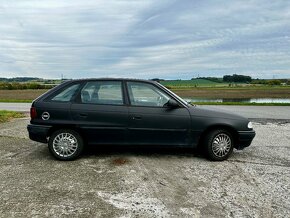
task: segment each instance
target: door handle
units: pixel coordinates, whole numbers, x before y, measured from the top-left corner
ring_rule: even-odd
[[[135,120],[141,120],[142,118],[142,116],[136,115],[137,116],[133,116],[132,119]]]
[[[89,115],[85,113],[82,113],[78,115],[81,116],[79,117],[85,118]]]

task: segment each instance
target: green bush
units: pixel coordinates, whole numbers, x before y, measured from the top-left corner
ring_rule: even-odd
[[[266,84],[271,85],[281,85],[281,81],[279,80],[270,80],[266,82],[268,83]]]
[[[3,90],[15,90],[32,89],[49,89],[54,87],[54,85],[46,85],[38,83],[27,83],[9,82],[1,82],[0,85],[0,89]]]

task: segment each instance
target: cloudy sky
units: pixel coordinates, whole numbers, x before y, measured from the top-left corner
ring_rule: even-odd
[[[161,78],[172,79],[180,78],[187,79],[198,76],[221,76],[225,74],[243,74],[261,78],[290,78],[290,1],[286,0],[201,0],[131,0],[85,0],[6,0],[0,0],[0,77],[33,76],[47,78],[60,78],[62,74],[67,78],[108,77]]]

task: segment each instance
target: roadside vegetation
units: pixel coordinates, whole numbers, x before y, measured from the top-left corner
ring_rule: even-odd
[[[35,89],[49,89],[54,87],[56,85],[49,84],[33,83],[27,83],[9,82],[0,82],[0,90],[18,90]]]
[[[203,77],[193,78],[189,80],[165,80],[157,78],[152,79],[159,82],[179,95],[184,98],[217,99],[239,99],[262,98],[281,98],[290,99],[290,79],[253,79],[248,76],[234,74],[232,75],[226,75],[222,78],[214,77]],[[31,102],[36,98],[58,84],[62,82],[62,80],[46,80],[39,78],[31,78],[21,77],[19,78],[0,78],[0,102]],[[199,102],[195,104],[206,104],[249,105],[288,105],[288,103],[260,103],[230,102],[225,102]]]
[[[21,118],[25,116],[23,113],[11,111],[4,110],[0,110],[0,123],[6,122],[14,118]]]

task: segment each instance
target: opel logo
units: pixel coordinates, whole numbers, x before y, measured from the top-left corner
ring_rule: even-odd
[[[44,120],[48,120],[50,118],[50,114],[47,112],[43,112],[42,115],[42,119]]]

